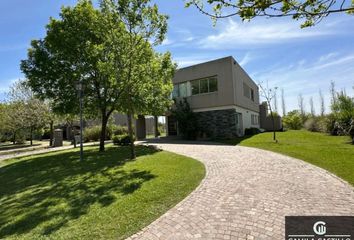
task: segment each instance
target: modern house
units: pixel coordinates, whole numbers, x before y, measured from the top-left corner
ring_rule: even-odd
[[[172,97],[178,101],[186,98],[190,105],[192,110],[197,113],[198,121],[203,135],[210,137],[230,138],[244,135],[245,129],[253,127],[259,128],[259,90],[257,85],[248,75],[236,61],[232,56],[227,57],[183,68],[178,69],[173,80],[174,88]],[[178,135],[178,124],[173,116],[167,116],[167,129],[168,135]]]

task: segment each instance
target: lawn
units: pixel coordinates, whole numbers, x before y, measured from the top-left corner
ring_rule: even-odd
[[[279,132],[277,133],[278,143],[272,142],[272,133],[264,133],[248,137],[227,141],[226,142],[234,145],[237,144],[244,146],[254,147],[281,153],[293,157],[298,158],[327,170],[335,174],[353,185],[354,185],[354,145],[350,144],[349,137],[341,136],[331,136],[320,133],[315,133],[302,130],[291,130],[293,131]]]
[[[79,162],[77,149],[6,161],[0,170],[0,239],[124,239],[147,225],[183,199],[194,189],[198,186],[205,173],[204,166],[198,161],[182,156],[141,146],[137,147],[138,160],[128,161],[129,149],[125,147],[117,147],[110,145],[104,153],[97,152],[97,147],[85,147],[85,161]]]

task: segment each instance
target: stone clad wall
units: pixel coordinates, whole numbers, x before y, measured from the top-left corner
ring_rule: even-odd
[[[237,137],[237,131],[235,118],[236,113],[235,109],[230,109],[226,110],[220,110],[200,112],[196,112],[198,119],[198,124],[202,131],[201,135],[205,133],[207,137],[216,138],[230,138]]]

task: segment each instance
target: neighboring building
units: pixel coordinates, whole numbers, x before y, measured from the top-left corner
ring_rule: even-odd
[[[201,128],[201,135],[208,137],[230,138],[243,135],[246,128],[254,127],[259,128],[259,90],[257,85],[248,75],[235,60],[232,56],[178,69],[173,80],[174,88],[172,97],[178,100],[186,98],[190,105],[193,111],[197,113],[199,125]],[[168,116],[167,121],[168,135],[178,135],[178,124],[172,116]]]

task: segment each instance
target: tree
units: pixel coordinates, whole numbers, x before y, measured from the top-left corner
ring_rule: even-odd
[[[304,98],[301,93],[298,95],[298,104],[301,116],[302,116],[303,119],[305,115],[305,113]]]
[[[319,90],[320,106],[320,114],[323,118],[325,111],[325,106],[324,99],[321,89]]]
[[[278,109],[277,98],[277,93],[276,89],[275,89],[273,101],[274,107],[274,112],[278,113]]]
[[[289,16],[296,20],[304,20],[300,27],[307,27],[315,25],[330,14],[344,12],[350,14],[354,14],[354,2],[349,0],[341,0],[340,2],[323,0],[310,0],[298,1],[292,0],[288,1],[268,0],[270,1],[242,0],[188,0],[186,4],[187,7],[193,5],[202,13],[209,16],[214,20],[221,18],[225,18],[237,15],[243,20],[250,20],[256,17],[262,17],[276,18]]]
[[[169,97],[172,90],[172,85],[171,81],[175,68],[169,53],[163,54],[156,54],[151,45],[158,45],[164,40],[167,29],[167,16],[160,14],[156,5],[151,5],[149,0],[106,0],[101,3],[102,7],[113,19],[113,21],[120,21],[128,32],[126,41],[124,41],[124,45],[119,48],[112,48],[111,50],[114,65],[111,66],[114,73],[115,83],[122,88],[120,109],[127,113],[129,136],[133,140],[132,116],[136,114],[144,114],[149,112],[155,115],[171,104]],[[136,157],[134,145],[134,141],[131,141],[131,159]],[[113,34],[111,42],[113,43],[121,36]],[[127,56],[123,60],[122,56]]]
[[[172,109],[172,113],[176,119],[178,123],[178,128],[184,139],[191,140],[196,140],[199,129],[197,117],[196,113],[193,112],[186,98],[185,98],[175,103],[175,107],[176,108]]]
[[[282,111],[284,117],[287,113],[286,112],[286,106],[285,102],[284,89],[282,89],[281,92],[282,108]]]
[[[260,88],[261,92],[261,96],[265,99],[269,108],[270,114],[272,120],[273,134],[273,139],[276,143],[277,141],[276,137],[275,122],[275,112],[274,114],[272,108],[271,104],[276,95],[277,87],[271,88],[268,85],[268,81],[266,85],[264,85],[261,83],[258,84]]]
[[[125,31],[123,24],[106,24],[108,16],[101,11],[93,7],[91,1],[85,0],[81,0],[75,7],[63,7],[60,14],[60,19],[51,19],[47,27],[47,34],[44,39],[31,41],[31,47],[28,51],[28,59],[21,61],[21,69],[28,79],[28,84],[36,95],[42,99],[50,99],[52,103],[52,107],[54,112],[62,114],[70,114],[77,113],[79,107],[76,86],[80,81],[84,86],[84,105],[87,112],[94,115],[100,114],[102,123],[100,143],[100,151],[104,151],[104,143],[106,132],[107,123],[109,118],[113,111],[117,110],[121,92],[115,91],[116,85],[107,69],[108,61],[111,51],[107,47],[110,33],[115,31],[123,35]]]
[[[299,111],[298,110],[294,110],[289,112],[282,118],[282,121],[285,127],[290,129],[297,130],[301,129],[303,125],[301,115]]]
[[[3,105],[3,110],[1,114],[1,120],[2,118],[1,126],[2,130],[6,135],[9,134],[11,135],[11,140],[14,144],[23,142],[25,139],[24,132],[23,134],[24,127],[23,129],[24,124],[23,122],[24,118],[23,118],[22,114],[24,110],[24,105],[19,102],[14,102],[10,103],[7,103]]]
[[[315,110],[314,106],[313,97],[310,97],[309,103],[310,105],[310,112],[312,117],[316,116],[315,115]]]
[[[40,99],[35,98],[33,93],[27,85],[25,80],[19,80],[13,84],[10,88],[10,92],[9,94],[11,103],[16,103],[18,106],[16,111],[22,111],[18,115],[19,118],[22,118],[21,126],[18,127],[29,131],[28,132],[31,146],[33,143],[33,132],[40,129],[45,125],[46,117],[46,107],[43,101],[38,100]]]

